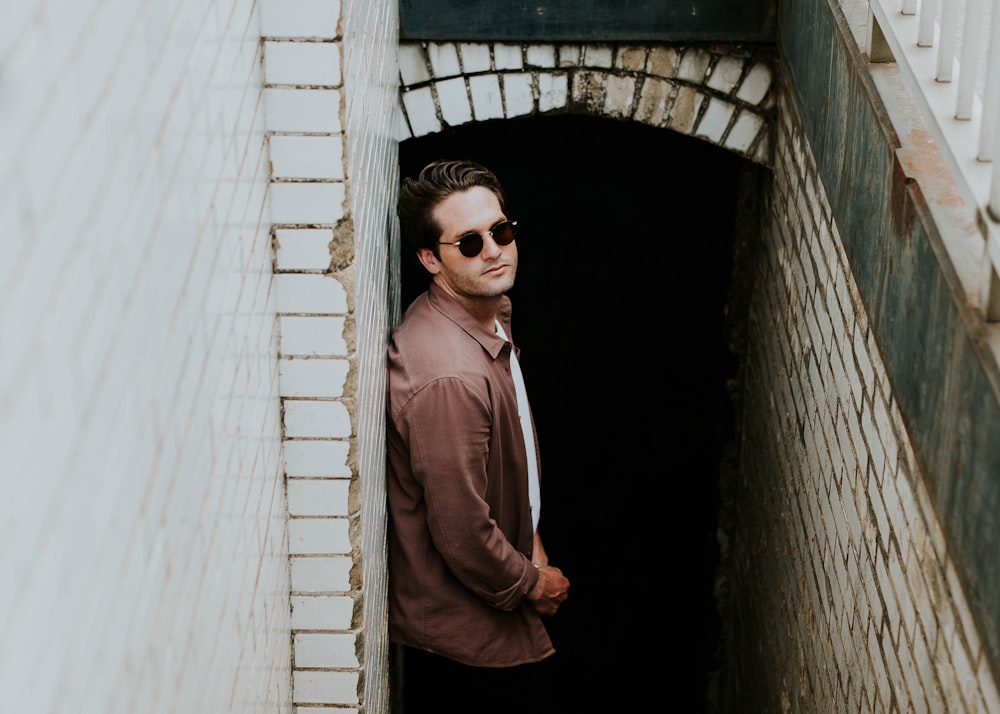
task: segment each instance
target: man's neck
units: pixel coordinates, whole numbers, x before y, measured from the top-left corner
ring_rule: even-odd
[[[496,319],[501,299],[500,297],[483,297],[477,298],[459,297],[457,298],[466,309],[490,332],[495,332]]]
[[[450,286],[437,282],[438,287],[456,300],[490,332],[495,332],[495,322],[503,296],[469,296],[456,293]]]

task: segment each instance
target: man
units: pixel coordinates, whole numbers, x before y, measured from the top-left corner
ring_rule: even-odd
[[[513,286],[518,263],[515,223],[505,213],[505,195],[495,174],[471,161],[441,161],[428,164],[415,179],[403,179],[398,208],[404,244],[431,275],[430,285],[406,311],[389,344],[387,376],[387,454],[389,639],[401,646],[404,713],[445,712],[552,712],[546,669],[554,650],[542,618],[554,615],[567,596],[569,580],[549,563],[537,528],[540,512],[537,442],[511,335],[511,304],[506,292]]]

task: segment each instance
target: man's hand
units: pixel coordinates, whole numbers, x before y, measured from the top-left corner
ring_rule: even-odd
[[[553,566],[544,565],[538,566],[539,576],[534,588],[529,592],[527,597],[532,606],[543,616],[551,616],[555,614],[562,603],[566,600],[570,583],[559,568]]]

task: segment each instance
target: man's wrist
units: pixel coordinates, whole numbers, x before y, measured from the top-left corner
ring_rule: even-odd
[[[541,572],[541,566],[537,563],[532,563],[536,571],[536,580],[529,589],[526,596],[530,599],[535,599],[531,596],[538,591],[542,579]]]

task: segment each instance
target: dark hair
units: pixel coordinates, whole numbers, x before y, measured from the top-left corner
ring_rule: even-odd
[[[422,248],[431,249],[436,257],[440,257],[438,243],[441,236],[441,228],[434,219],[432,212],[436,206],[453,194],[479,186],[489,189],[496,196],[502,212],[506,213],[504,192],[496,175],[484,166],[471,160],[439,160],[430,163],[423,168],[416,179],[406,177],[402,181],[397,211],[400,222],[403,247],[412,254]]]

